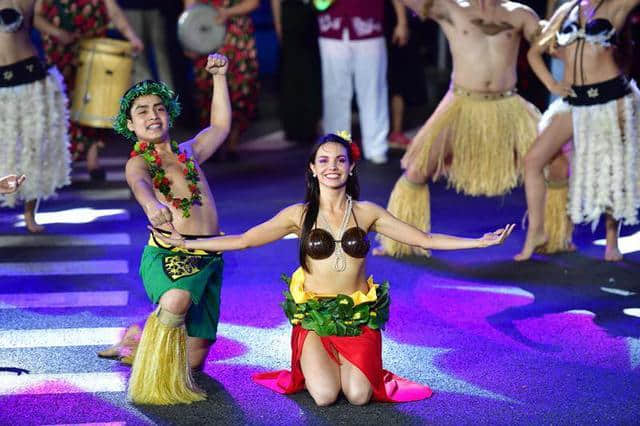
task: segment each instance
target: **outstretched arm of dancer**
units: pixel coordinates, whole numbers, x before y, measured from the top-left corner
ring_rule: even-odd
[[[140,206],[142,206],[145,213],[149,221],[154,227],[158,227],[167,224],[171,225],[172,217],[170,209],[156,198],[154,192],[151,178],[149,174],[147,166],[144,160],[141,156],[137,156],[128,160],[125,169],[125,175],[127,182]]]
[[[219,147],[224,141],[228,135],[231,124],[231,109],[226,78],[226,74],[228,67],[228,60],[223,54],[209,54],[206,66],[206,70],[212,75],[213,81],[213,92],[211,105],[210,126],[200,132],[193,140],[186,143],[192,143],[192,149],[197,160],[201,163],[208,159]]]
[[[248,248],[261,246],[280,239],[289,234],[299,232],[299,225],[302,212],[304,207],[300,203],[284,209],[271,219],[250,229],[242,234],[230,235],[203,239],[191,240],[186,240],[178,233],[174,232],[168,237],[159,233],[150,227],[148,228],[154,233],[155,237],[167,244],[177,247],[181,247],[189,249],[198,249],[216,252],[235,250],[240,250]]]
[[[420,247],[424,249],[450,250],[488,247],[494,245],[501,244],[511,233],[515,225],[513,224],[508,225],[504,228],[485,234],[479,238],[466,238],[453,236],[445,234],[425,233],[410,225],[398,219],[381,207],[372,203],[366,203],[376,217],[372,230],[396,241],[413,246]]]
[[[24,175],[19,176],[11,174],[13,175],[8,175],[0,178],[0,194],[10,194],[17,191],[26,178],[26,176]]]

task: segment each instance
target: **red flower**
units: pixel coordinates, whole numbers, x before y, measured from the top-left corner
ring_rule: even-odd
[[[157,166],[161,166],[162,164],[161,158],[158,156],[156,156],[155,159],[155,163]]]
[[[190,184],[189,186],[189,190],[193,193],[195,193],[197,189],[197,185],[193,184]]]
[[[359,147],[356,143],[352,142],[351,141],[350,146],[351,155],[353,162],[354,162],[358,161],[361,157],[361,152]]]
[[[172,204],[175,208],[179,208],[181,203],[181,199],[175,198],[174,198],[172,202]]]
[[[186,167],[184,170],[183,168],[183,173],[185,176],[188,175],[189,171]]]
[[[170,183],[169,179],[165,177],[161,180],[161,185],[169,185]]]
[[[139,154],[134,150],[133,149],[130,153],[130,158],[136,157]]]
[[[73,17],[73,22],[75,26],[80,27],[84,20],[84,17],[81,15],[77,15]]]
[[[155,189],[159,188],[160,184],[158,180],[154,180],[153,183],[154,188],[157,188]]]
[[[148,143],[146,142],[140,142],[139,144],[139,148],[142,152],[143,151],[147,150],[148,146]]]
[[[187,161],[187,157],[185,152],[183,152],[179,155],[178,156],[178,161],[182,163],[185,163]]]

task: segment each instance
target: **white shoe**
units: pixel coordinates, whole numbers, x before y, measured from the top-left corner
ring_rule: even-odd
[[[388,161],[387,156],[384,154],[378,154],[380,155],[376,155],[366,158],[372,163],[378,165],[382,165],[387,163]]]

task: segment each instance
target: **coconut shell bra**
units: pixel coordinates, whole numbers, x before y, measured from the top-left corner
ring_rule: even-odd
[[[370,243],[366,231],[359,227],[355,215],[352,211],[354,219],[356,222],[356,226],[345,230],[339,240],[334,239],[333,235],[326,230],[315,227],[309,234],[305,242],[305,250],[308,256],[317,260],[325,259],[331,256],[336,249],[336,243],[340,243],[342,250],[348,255],[355,258],[365,258],[370,248]]]

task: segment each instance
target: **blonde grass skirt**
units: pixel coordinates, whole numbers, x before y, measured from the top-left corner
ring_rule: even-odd
[[[390,197],[387,208],[390,213],[404,222],[412,225],[424,232],[429,232],[431,229],[430,216],[430,200],[428,186],[424,184],[415,184],[411,182],[403,175],[396,183]],[[382,235],[378,234],[377,238],[387,255],[397,257],[413,255],[426,256],[430,256],[430,251],[400,243]]]
[[[567,210],[569,187],[567,179],[559,181],[553,181],[546,178],[546,184],[547,188],[545,202],[544,231],[547,236],[547,242],[537,250],[537,252],[549,254],[573,250],[574,246],[572,242],[573,224],[569,218]],[[549,126],[553,117],[558,114],[570,111],[571,106],[562,99],[558,98],[553,102],[543,114],[538,125],[538,130],[540,134]],[[560,155],[568,156],[567,151]]]
[[[448,143],[451,156],[451,163],[445,165],[447,150],[441,149],[434,178],[446,173],[449,184],[457,190],[473,196],[480,195],[493,196],[505,194],[521,182],[521,161],[538,134],[536,128],[540,112],[532,105],[512,91],[500,93],[477,93],[457,87],[449,91],[436,110],[416,136],[402,160],[402,165],[405,169],[410,167],[427,175],[430,151],[435,141],[442,138]]]
[[[145,324],[140,342],[134,358],[128,390],[128,397],[131,402],[138,404],[167,405],[201,401],[206,399],[206,394],[195,385],[189,368],[186,347],[186,330],[183,322],[179,322],[165,324],[158,317],[159,308],[150,315]]]
[[[41,198],[45,199],[55,194],[56,189],[70,184],[71,159],[69,149],[67,98],[64,91],[63,79],[57,69],[52,67],[48,71],[47,77],[41,80],[17,86],[0,88],[0,176],[11,174],[25,174],[27,178],[17,193],[0,197],[3,206],[14,207],[18,200],[31,200]]]

